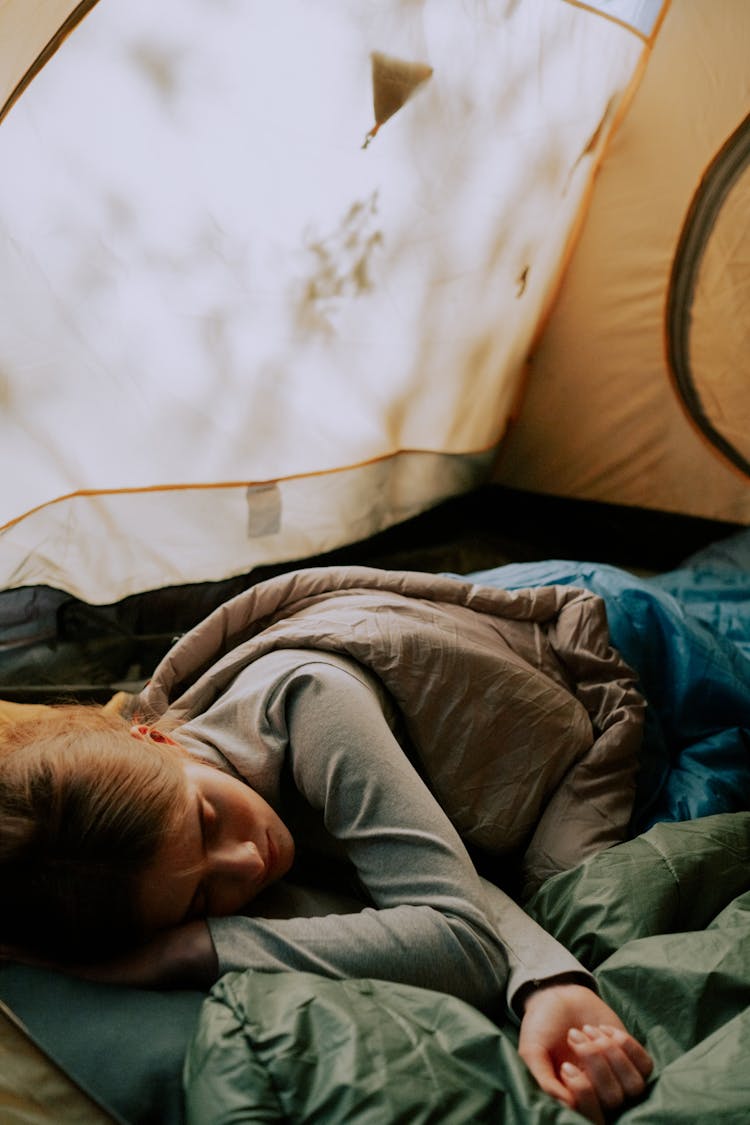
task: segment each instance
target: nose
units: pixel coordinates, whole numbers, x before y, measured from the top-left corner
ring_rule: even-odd
[[[214,911],[220,904],[224,913],[237,909],[249,901],[258,890],[266,871],[266,864],[256,844],[250,841],[237,840],[225,843],[210,853],[207,872],[210,895],[215,904]]]

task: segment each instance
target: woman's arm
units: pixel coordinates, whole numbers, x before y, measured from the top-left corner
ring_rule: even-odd
[[[353,864],[371,903],[357,914],[283,920],[252,917],[210,919],[221,971],[249,966],[266,969],[295,968],[335,977],[379,977],[449,992],[485,1009],[496,1007],[503,997],[506,977],[505,949],[487,913],[483,889],[463,844],[394,737],[384,715],[383,701],[354,663],[330,662],[300,654],[299,667],[283,678],[270,699],[264,719],[267,728],[287,741],[286,758],[303,803],[318,812],[327,833]],[[252,668],[238,680],[233,694],[241,692]],[[215,730],[215,744],[223,745]]]
[[[576,960],[494,887],[492,904],[457,833],[393,735],[384,715],[383,700],[356,663],[339,660],[331,662],[298,652],[295,666],[279,654],[260,661],[286,661],[287,671],[265,703],[261,721],[270,738],[284,740],[296,787],[306,803],[321,812],[327,832],[336,839],[353,863],[374,907],[342,918],[276,920],[236,918],[210,920],[221,971],[249,966],[263,968],[298,968],[334,976],[378,976],[451,992],[486,1010],[497,1011],[505,997],[508,946],[529,944],[529,932],[534,931],[534,972],[513,974],[514,990],[532,976],[540,979],[566,971],[584,971]],[[232,716],[231,728],[241,721],[243,692],[250,698],[258,669],[249,668],[237,678],[222,714]],[[201,718],[201,730],[223,752],[237,731],[209,729],[210,712]],[[512,931],[507,917],[495,916],[498,895],[523,923]],[[258,724],[257,713],[249,702],[247,712]]]
[[[447,925],[455,942],[459,920],[483,942],[487,922],[500,941],[509,966],[507,1002],[521,1017],[521,1053],[541,1087],[595,1120],[641,1091],[652,1064],[646,1051],[627,1033],[617,1015],[596,995],[594,977],[559,943],[495,886],[478,879],[461,841],[387,727],[377,698],[332,683],[344,674],[319,676],[313,692],[303,676],[285,700],[285,712],[295,747],[295,778],[313,804],[316,792],[325,791],[324,808],[328,830],[344,842],[376,904],[379,921],[397,921],[395,936],[410,946],[407,917],[396,918],[397,912],[419,910],[415,903],[427,904],[433,920]],[[412,945],[421,960],[434,958],[439,967],[448,947],[443,934],[431,947],[422,934]],[[432,986],[456,993],[454,973]],[[309,739],[326,747],[325,757],[313,755]],[[487,1008],[487,993],[472,1002]]]
[[[6,946],[0,947],[0,959],[26,964],[61,972],[86,980],[143,988],[194,988],[208,990],[218,977],[218,961],[206,921],[196,921],[161,932],[138,948],[99,962],[88,964],[72,964],[68,962],[56,962],[36,956],[24,950]]]

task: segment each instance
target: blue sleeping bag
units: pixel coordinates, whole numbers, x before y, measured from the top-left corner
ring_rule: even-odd
[[[642,578],[610,565],[560,560],[514,564],[472,574],[473,581],[511,589],[549,584],[576,585],[595,591],[606,602],[612,642],[638,674],[641,689],[648,702],[642,761],[631,828],[633,835],[644,831],[655,822],[685,820],[707,815],[750,809],[750,528],[692,556],[679,568],[661,576]]]

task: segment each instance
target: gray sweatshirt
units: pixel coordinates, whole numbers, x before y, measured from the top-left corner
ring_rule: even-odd
[[[376,977],[449,992],[488,1012],[496,1012],[504,999],[512,1012],[514,999],[523,985],[570,973],[593,987],[593,980],[576,959],[526,915],[507,895],[479,876],[459,836],[410,759],[396,710],[376,679],[348,656],[291,649],[269,653],[245,668],[206,711],[178,728],[174,735],[195,756],[245,780],[273,806],[290,829],[298,847],[351,862],[362,894],[346,901],[286,883],[268,891],[248,907],[248,914],[209,920],[221,973],[242,968],[313,971],[329,977]]]

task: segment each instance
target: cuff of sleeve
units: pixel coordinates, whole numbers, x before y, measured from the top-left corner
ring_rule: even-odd
[[[531,977],[521,972],[513,973],[507,987],[507,1003],[509,1012],[516,1022],[520,1022],[523,1017],[525,1001],[530,994],[538,989],[563,984],[578,984],[589,988],[598,994],[598,986],[593,974],[582,968],[552,974],[544,977]]]

